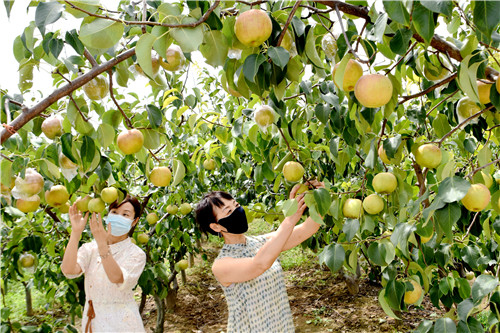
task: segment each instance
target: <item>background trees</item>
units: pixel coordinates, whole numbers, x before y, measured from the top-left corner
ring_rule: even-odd
[[[2,291],[8,293],[9,281],[31,278],[21,267],[27,252],[36,257],[32,281],[51,297],[70,304],[72,314],[79,314],[83,300],[81,281],[66,281],[59,272],[59,263],[68,233],[67,204],[87,195],[98,197],[104,187],[114,187],[142,198],[146,214],[155,211],[160,219],[154,224],[142,219],[135,236],[148,255],[148,265],[139,282],[145,297],[152,294],[161,313],[175,299],[177,263],[189,253],[198,252],[200,235],[188,206],[210,189],[230,190],[246,208],[249,216],[278,221],[295,210],[293,202],[284,200],[292,184],[282,170],[286,162],[295,161],[304,167],[303,183],[314,176],[326,182],[327,187],[307,194],[308,214],[325,226],[305,244],[320,252],[319,259],[335,273],[341,269],[352,284],[362,275],[381,283],[380,305],[393,318],[428,294],[434,304],[450,310],[447,317],[421,323],[420,331],[487,330],[498,323],[500,298],[498,289],[500,228],[499,207],[499,123],[498,2],[420,2],[256,1],[211,1],[122,3],[111,9],[92,1],[35,2],[35,19],[15,41],[13,51],[19,64],[19,94],[2,91],[2,229]],[[37,100],[27,100],[38,66],[51,66],[54,92]],[[168,167],[172,174],[166,187],[149,179],[155,167]],[[43,189],[22,190],[34,172],[43,177]],[[133,81],[148,82],[146,99],[129,89]],[[259,16],[257,29],[237,19],[246,11]],[[62,19],[80,23],[78,30],[53,29]],[[255,112],[267,104],[273,115],[259,120]],[[53,189],[62,192],[62,201],[52,201],[44,192]],[[474,316],[484,310],[489,322],[484,326]],[[6,310],[1,319],[15,329]],[[196,79],[196,85],[185,84],[190,75]],[[137,140],[122,142],[127,133]],[[201,54],[205,63],[193,62]],[[185,207],[174,213],[173,205]],[[471,286],[465,278],[475,276]],[[7,12],[15,4],[7,1]],[[480,305],[488,299],[489,309]]]

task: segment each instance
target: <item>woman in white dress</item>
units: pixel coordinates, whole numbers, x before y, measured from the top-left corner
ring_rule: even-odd
[[[145,332],[141,317],[134,296],[133,290],[144,268],[146,260],[146,255],[139,247],[132,243],[129,237],[138,221],[141,213],[141,205],[136,198],[128,196],[121,202],[115,202],[110,205],[108,217],[106,217],[107,231],[102,224],[101,214],[92,213],[89,223],[94,240],[77,248],[82,233],[89,218],[88,212],[83,216],[74,203],[69,212],[72,229],[61,266],[62,273],[68,278],[75,278],[83,274],[85,275],[85,289],[86,299],[82,321],[82,332]]]
[[[224,290],[228,307],[228,317],[227,332],[255,333],[294,332],[293,318],[290,308],[282,269],[278,259],[280,253],[296,246],[314,234],[321,226],[308,217],[301,225],[296,225],[301,218],[306,207],[303,194],[296,195],[300,185],[295,185],[290,194],[290,199],[298,200],[298,208],[296,213],[284,219],[280,226],[275,232],[257,237],[248,237],[244,235],[248,228],[245,212],[229,193],[220,191],[212,192],[206,195],[196,207],[196,218],[201,230],[216,235],[222,235],[225,244],[213,264],[212,271]],[[313,188],[325,187],[322,182],[315,180],[309,182]]]

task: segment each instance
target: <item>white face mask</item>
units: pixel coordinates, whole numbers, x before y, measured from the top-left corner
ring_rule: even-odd
[[[110,213],[106,218],[106,223],[108,226],[111,225],[111,234],[115,236],[121,236],[128,233],[131,229],[133,220],[125,217],[121,215]]]

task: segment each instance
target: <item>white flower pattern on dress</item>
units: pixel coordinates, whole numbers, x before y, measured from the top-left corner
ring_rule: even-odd
[[[85,289],[86,299],[82,322],[82,332],[84,332],[87,321],[88,301],[92,300],[95,313],[95,317],[91,322],[93,332],[146,332],[134,296],[133,290],[145,266],[146,258],[144,251],[134,244],[128,238],[120,242],[109,245],[111,254],[121,269],[124,281],[120,284],[110,283],[100,259],[96,241],[83,244],[78,250],[77,262],[85,275]],[[69,278],[76,278],[80,275],[65,275]]]
[[[226,297],[228,308],[228,318],[227,333],[237,332],[246,333],[262,333],[295,332],[292,315],[289,304],[282,268],[278,258],[269,269],[261,275],[251,280],[240,283],[234,283],[227,287],[221,286],[224,292]],[[263,235],[258,237],[246,237],[246,244],[225,244],[216,259],[221,259],[225,257],[240,258],[254,257],[258,251],[267,240]]]

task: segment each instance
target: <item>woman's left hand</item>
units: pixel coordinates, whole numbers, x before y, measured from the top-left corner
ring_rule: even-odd
[[[108,244],[108,239],[111,231],[111,227],[109,225],[107,231],[105,230],[102,222],[102,218],[100,213],[96,214],[97,213],[92,213],[90,221],[90,229],[99,247],[107,246]]]
[[[316,179],[313,179],[306,182],[306,184],[310,186],[308,187],[314,187],[315,189],[320,188],[325,188],[325,186],[324,182],[321,182]]]

